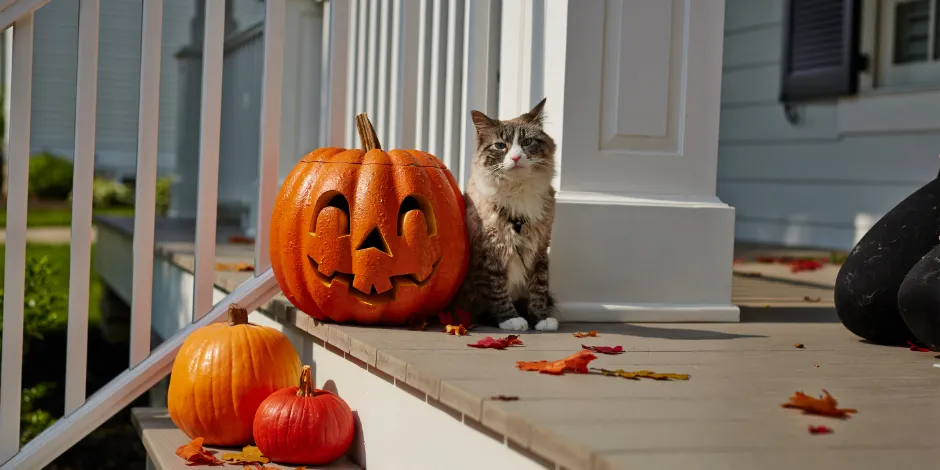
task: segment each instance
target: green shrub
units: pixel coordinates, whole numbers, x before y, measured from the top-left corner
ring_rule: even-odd
[[[39,408],[37,402],[50,396],[55,388],[56,384],[49,382],[43,382],[32,387],[24,388],[22,392],[21,403],[21,425],[20,444],[24,445],[58,420],[47,410]]]
[[[67,315],[68,303],[67,290],[60,289],[56,282],[56,278],[59,273],[59,268],[50,262],[49,257],[43,256],[39,258],[31,257],[27,259],[25,274],[24,307],[24,352],[28,350],[30,339],[42,340],[46,333],[65,328],[67,324]],[[5,299],[4,291],[0,288],[0,319],[2,319],[2,309]],[[2,324],[0,324],[0,332],[2,332]]]
[[[73,165],[71,161],[49,153],[41,153],[30,158],[28,182],[30,196],[41,199],[54,200],[65,200],[71,192],[73,180]]]
[[[165,214],[168,209],[170,202],[170,197],[171,187],[175,177],[169,176],[164,176],[166,177],[158,178],[156,186],[156,208],[159,215]]]
[[[129,185],[104,178],[95,178],[93,185],[93,208],[102,209],[112,207],[134,207],[137,190]],[[164,215],[169,207],[170,193],[173,177],[167,176],[156,180],[156,210],[158,215]],[[71,191],[68,197],[69,202],[73,201]]]
[[[93,184],[93,207],[98,208],[104,208],[120,206],[132,206],[134,203],[134,191],[126,185],[109,179],[101,178],[95,178]]]
[[[67,295],[59,285],[56,279],[60,269],[49,261],[47,256],[37,257],[29,257],[26,264],[24,298],[24,332],[23,353],[26,357],[32,340],[43,340],[47,334],[64,330],[67,326]],[[55,422],[56,418],[48,411],[39,407],[37,402],[50,396],[56,384],[48,382],[43,382],[23,389],[21,400],[21,432],[20,441],[23,445]],[[5,298],[3,290],[0,288],[0,332],[2,332],[2,311]]]

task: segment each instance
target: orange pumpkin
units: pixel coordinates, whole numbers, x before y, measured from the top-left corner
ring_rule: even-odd
[[[253,419],[262,401],[275,391],[292,385],[301,371],[301,362],[292,344],[284,334],[272,328],[248,323],[248,312],[241,306],[233,304],[228,309],[229,322],[212,324],[196,330],[184,342],[174,361],[168,392],[168,411],[173,422],[190,438],[202,437],[206,445],[229,446],[241,446],[252,442]]]
[[[343,323],[403,325],[415,318],[426,317],[443,309],[456,291],[466,272],[469,255],[463,198],[454,178],[442,162],[432,155],[418,150],[382,150],[368,117],[359,114],[356,121],[364,149],[320,148],[305,156],[293,169],[283,184],[276,202],[271,223],[270,252],[274,274],[284,294],[297,308],[315,318]]]

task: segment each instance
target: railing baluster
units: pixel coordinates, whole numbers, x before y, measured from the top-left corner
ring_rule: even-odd
[[[69,415],[85,402],[85,395],[88,331],[89,278],[92,231],[91,219],[92,215],[96,114],[99,17],[99,0],[81,0],[79,8],[77,81],[76,92],[75,142],[73,164],[72,217],[69,280],[68,317],[65,398],[65,415]]]
[[[418,13],[422,3],[418,0],[397,0],[395,4],[395,9],[392,14],[392,42],[391,81],[389,103],[389,135],[394,136],[396,148],[415,148],[415,127],[417,106],[418,68],[418,41],[420,22]]]
[[[443,112],[444,90],[442,85],[443,67],[446,62],[445,55],[446,51],[444,43],[447,33],[445,24],[449,8],[448,0],[435,0],[433,12],[431,19],[432,23],[430,49],[430,62],[431,78],[428,89],[430,95],[429,104],[428,140],[427,151],[439,157],[447,164],[447,156],[443,151],[443,123],[441,117]]]
[[[206,0],[205,24],[202,71],[200,150],[195,262],[193,320],[198,322],[213,306],[216,236],[221,108],[224,34],[225,20],[225,0]]]
[[[376,118],[381,135],[390,136],[386,139],[393,139],[393,135],[389,133],[390,120],[388,114],[390,91],[389,83],[390,27],[390,14],[392,3],[398,3],[394,0],[381,0],[381,12],[378,17],[379,24],[378,43],[379,48],[378,57],[378,75]],[[387,148],[396,148],[398,144],[393,140],[386,142]]]
[[[377,81],[379,60],[378,55],[378,45],[382,40],[379,35],[378,18],[379,5],[378,0],[368,0],[368,23],[366,27],[368,37],[367,44],[367,55],[365,59],[366,72],[366,83],[364,91],[366,97],[364,110],[377,121],[377,89],[379,85]],[[382,124],[381,122],[376,122],[376,126],[380,135],[383,135]]]
[[[283,66],[284,60],[284,34],[286,18],[286,0],[267,0],[265,5],[264,48],[260,134],[258,216],[255,249],[255,262],[257,271],[263,271],[270,267],[269,229],[274,203],[278,189],[278,166],[280,137]]]
[[[147,0],[143,5],[142,24],[138,137],[133,254],[133,268],[132,307],[130,337],[130,368],[135,367],[150,355],[153,264],[154,258],[156,191],[158,152],[159,110],[163,0]]]
[[[344,140],[348,126],[347,112],[352,106],[349,82],[354,76],[354,61],[349,60],[349,52],[356,49],[350,43],[356,40],[354,30],[351,26],[351,22],[355,17],[355,0],[338,2],[324,2],[325,7],[324,18],[328,19],[324,34],[324,73],[327,78],[323,92],[325,113],[322,120],[325,140],[324,144],[328,146],[341,146],[345,144]]]
[[[360,38],[359,15],[360,4],[362,0],[349,0],[348,25],[348,41],[343,42],[346,48],[345,60],[347,60],[347,75],[344,82],[348,83],[344,97],[345,101],[345,113],[350,114],[355,113],[359,91],[358,82],[358,62],[356,55],[359,49]],[[343,129],[343,141],[335,144],[350,148],[355,147],[355,127],[349,124],[346,114],[339,116],[331,113],[330,120],[339,118],[339,120],[330,123]],[[333,58],[339,55],[340,48],[344,47],[335,35],[330,37],[336,48],[330,53]],[[336,8],[341,2],[334,2],[330,1],[330,8]],[[331,86],[333,85],[332,81],[335,77],[331,75]]]
[[[459,179],[460,174],[456,164],[459,160],[459,150],[458,143],[460,135],[460,124],[461,120],[460,99],[462,92],[462,79],[466,72],[463,68],[464,17],[464,0],[450,0],[447,22],[446,60],[444,80],[443,127],[443,148],[440,157]]]
[[[33,13],[28,13],[15,21],[13,37],[11,115],[18,118],[10,120],[10,142],[8,152],[8,174],[5,275],[4,286],[2,364],[0,368],[0,448],[0,462],[5,462],[16,455],[19,448],[24,320],[26,227],[27,219],[28,175],[29,166],[33,37]]]
[[[415,148],[428,150],[428,127],[430,111],[429,83],[432,79],[430,63],[430,23],[433,19],[431,10],[433,0],[420,0],[418,19],[417,80],[416,99]]]
[[[365,93],[367,70],[367,65],[366,58],[369,39],[367,24],[369,0],[357,0],[357,13],[356,28],[353,33],[357,38],[355,51],[354,52],[356,60],[355,87],[352,91],[355,97],[354,106],[349,111],[353,114],[359,114],[365,110],[366,102],[366,93]],[[350,131],[349,138],[352,143],[351,147],[356,147],[357,140],[354,126],[349,126]]]
[[[495,114],[497,91],[496,73],[498,68],[498,58],[499,2],[495,0],[472,0],[465,3],[465,40],[464,44],[461,104],[461,124],[458,168],[452,168],[462,188],[468,178],[476,145],[476,132],[470,116],[470,111],[476,109],[491,115]]]

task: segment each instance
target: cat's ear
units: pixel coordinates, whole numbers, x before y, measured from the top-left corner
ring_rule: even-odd
[[[498,125],[498,122],[479,111],[475,110],[470,112],[474,125],[478,132],[487,129],[495,127]]]
[[[547,99],[547,96],[537,104],[527,113],[520,116],[525,120],[536,123],[542,124],[545,116],[543,112],[543,109]]]

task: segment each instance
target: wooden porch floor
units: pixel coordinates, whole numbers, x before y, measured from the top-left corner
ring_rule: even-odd
[[[940,369],[931,366],[940,359],[936,354],[866,344],[843,328],[833,313],[831,288],[837,266],[793,275],[785,266],[745,262],[736,264],[732,300],[742,307],[742,324],[564,324],[558,333],[525,333],[523,347],[500,351],[469,348],[466,344],[501,332],[488,328],[474,329],[468,337],[448,336],[440,332],[336,325],[314,321],[279,297],[265,308],[274,319],[310,333],[327,348],[498,440],[552,468],[575,470],[650,469],[833,469],[934,468],[940,450]],[[516,361],[557,360],[578,351],[582,345],[624,346],[624,355],[599,355],[591,367],[692,374],[689,381],[636,381],[593,375],[549,376],[515,369]],[[183,269],[192,270],[192,221],[160,221],[157,228],[158,252]],[[817,396],[825,388],[845,407],[858,409],[858,414],[846,420],[809,416],[779,406],[798,390]],[[220,229],[219,263],[251,262],[252,246],[225,243],[232,231]],[[248,278],[250,273],[218,272],[216,284],[229,291]],[[131,220],[106,218],[98,226],[131,234]],[[807,431],[809,425],[828,425],[835,433],[815,436]],[[570,333],[597,329],[598,338],[577,339]],[[742,246],[739,257],[767,252]],[[497,395],[518,396],[518,401],[492,400]]]

